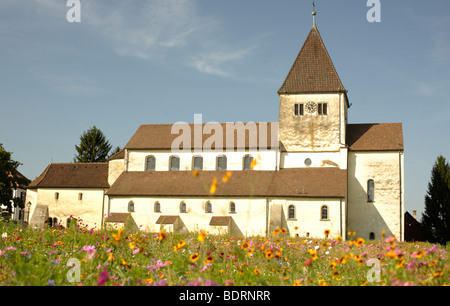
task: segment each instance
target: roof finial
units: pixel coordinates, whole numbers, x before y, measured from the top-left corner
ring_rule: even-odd
[[[315,5],[315,0],[313,0],[313,13],[312,11],[313,19],[313,27],[316,27],[315,16],[316,16]]]

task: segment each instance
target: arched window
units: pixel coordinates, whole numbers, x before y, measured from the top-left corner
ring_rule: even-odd
[[[185,202],[181,202],[180,205],[180,213],[186,213],[187,211],[187,207]]]
[[[83,200],[83,193],[79,193],[78,196],[78,200],[81,200],[79,201]]]
[[[321,220],[328,220],[328,207],[325,205],[324,204],[321,208]]]
[[[193,159],[193,170],[203,170],[203,157],[199,156],[195,156]]]
[[[133,201],[130,201],[128,204],[128,212],[134,212],[135,210],[135,205]]]
[[[244,155],[243,170],[250,170],[252,169],[252,165],[253,157],[250,155],[246,155],[245,157]]]
[[[227,157],[223,155],[224,156],[218,156],[217,159],[217,170],[227,170]]]
[[[375,240],[375,233],[374,232],[370,232],[369,236],[369,240]]]
[[[207,213],[212,213],[212,206],[211,202],[207,202],[206,204],[205,211]]]
[[[159,201],[155,202],[154,207],[154,212],[158,212],[157,213],[161,212],[161,206],[159,202],[157,202]]]
[[[293,205],[289,205],[288,210],[288,219],[295,219],[295,206]]]
[[[236,206],[234,202],[230,202],[229,208],[229,212],[231,213],[235,213],[236,211]]]
[[[375,186],[374,185],[374,181],[373,179],[369,179],[367,182],[367,201],[370,202],[374,202],[374,190]]]
[[[156,160],[154,156],[148,156],[147,158],[146,156],[146,161],[145,170],[148,171],[154,171],[155,169],[156,164]]]
[[[171,156],[170,159],[170,171],[176,171],[180,169],[180,158],[176,156]]]
[[[59,193],[57,192],[55,192],[55,197],[54,195],[55,200],[58,200],[59,198]]]

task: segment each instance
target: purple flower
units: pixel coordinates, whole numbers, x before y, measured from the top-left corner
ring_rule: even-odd
[[[109,278],[109,275],[106,267],[99,275],[97,282],[97,283],[98,286],[102,286],[106,283]]]

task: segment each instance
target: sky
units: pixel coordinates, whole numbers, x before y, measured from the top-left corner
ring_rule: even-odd
[[[312,26],[312,0],[81,0],[80,22],[68,22],[68,0],[0,0],[0,141],[7,151],[13,152],[12,158],[22,163],[18,170],[32,181],[52,162],[72,162],[80,135],[94,125],[102,131],[113,146],[123,147],[141,124],[158,123],[193,122],[194,114],[202,114],[203,122],[278,121],[279,98],[277,93]],[[450,139],[448,135],[450,114],[450,0],[380,0],[379,22],[369,22],[367,15],[373,6],[365,0],[315,0],[316,24],[342,82],[348,91],[350,123],[402,122],[405,148],[405,207],[407,211],[417,210],[420,218],[432,167],[438,155],[442,154],[450,161]]]

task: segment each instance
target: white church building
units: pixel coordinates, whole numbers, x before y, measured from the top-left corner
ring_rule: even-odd
[[[348,238],[347,233],[351,231],[366,239],[380,239],[382,231],[403,241],[404,191],[404,149],[401,123],[380,123],[348,124],[349,104],[346,90],[337,73],[316,26],[314,24],[279,90],[279,122],[222,123],[218,124],[196,122],[189,124],[142,124],[122,150],[105,163],[83,164],[51,164],[28,186],[26,202],[31,202],[31,225],[44,210],[48,217],[63,224],[71,216],[78,217],[91,226],[100,227],[107,223],[120,223],[147,231],[157,232],[162,227],[169,231],[187,232],[205,230],[211,233],[229,233],[233,235],[269,235],[276,227],[285,228],[291,236],[312,237],[324,237],[324,230],[330,230],[330,236]]]

